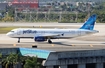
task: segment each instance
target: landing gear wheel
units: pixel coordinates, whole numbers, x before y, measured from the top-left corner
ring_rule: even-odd
[[[51,44],[53,42],[51,40],[47,40],[49,41],[47,42]]]
[[[20,38],[18,38],[18,43],[20,43]]]

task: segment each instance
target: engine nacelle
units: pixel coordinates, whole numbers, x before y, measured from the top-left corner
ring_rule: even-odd
[[[47,39],[45,37],[37,36],[38,37],[34,37],[34,41],[40,42],[47,41]]]

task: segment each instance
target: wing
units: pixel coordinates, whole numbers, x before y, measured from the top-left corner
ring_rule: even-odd
[[[54,34],[50,33],[47,33],[43,34],[38,34],[34,36],[39,36],[47,38],[54,38],[58,36],[62,35],[64,34]]]

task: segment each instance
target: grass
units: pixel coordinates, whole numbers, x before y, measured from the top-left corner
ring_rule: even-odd
[[[13,29],[18,28],[16,27],[0,27],[0,34],[3,34],[8,32]]]
[[[5,34],[13,29],[17,28],[21,28],[19,27],[24,28],[57,28],[55,27],[45,27],[41,26],[43,27],[39,26],[38,27],[26,26],[19,26],[21,27],[15,26],[16,27],[11,26],[9,27],[0,27],[0,34]],[[60,28],[64,28],[62,27],[57,27]]]
[[[19,28],[21,27],[14,27],[10,26],[12,27],[0,27],[0,34],[4,34],[12,30],[12,29]],[[29,26],[28,26],[23,26],[20,28],[34,28]],[[38,27],[34,27],[35,28],[40,28]]]

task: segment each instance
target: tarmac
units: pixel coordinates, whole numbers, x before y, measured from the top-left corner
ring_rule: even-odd
[[[55,39],[51,41],[54,43],[50,44],[46,41],[47,42],[36,42],[32,39],[21,39],[21,41],[22,42],[18,43],[17,42],[18,39],[14,38],[10,38],[5,35],[7,34],[0,34],[0,48],[16,48],[20,47],[27,48],[32,48],[32,46],[37,46],[38,49],[40,49],[54,51],[68,51],[83,50],[92,50],[101,49],[105,49],[105,32],[104,27],[105,29],[105,24],[96,24],[95,26],[95,30],[98,30],[99,32],[99,33],[91,35],[83,36],[84,37],[79,37],[71,39]],[[76,23],[74,24],[68,24],[68,23],[64,25],[63,23],[56,25],[56,23],[52,23],[54,24],[50,23],[50,24],[38,23],[39,24],[33,23],[35,24],[37,25],[35,26],[40,26],[40,24],[43,25],[41,24],[45,24],[42,26],[46,27],[44,26],[50,26],[48,25],[56,26],[54,25],[58,26],[62,27],[62,26],[64,27],[67,25],[74,26],[76,28],[82,25],[81,23],[80,23],[76,25]],[[0,24],[3,28],[3,26],[7,27],[7,25],[10,26],[13,24],[11,23],[7,23],[6,25],[1,23]],[[32,26],[33,22],[31,25],[28,25],[31,23],[27,23],[24,25],[27,25]],[[19,24],[18,22],[18,26],[22,25],[23,23],[19,25]],[[69,26],[66,27],[67,29]],[[14,25],[16,25],[15,23]]]

